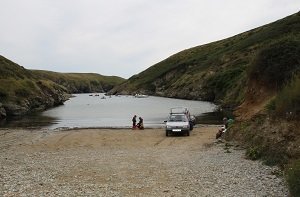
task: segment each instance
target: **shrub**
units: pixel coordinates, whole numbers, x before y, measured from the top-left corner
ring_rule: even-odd
[[[244,70],[244,65],[238,65],[231,68],[225,69],[222,71],[216,73],[209,78],[206,82],[205,86],[204,86],[208,91],[212,91],[215,96],[215,99],[224,98],[227,92],[228,92],[233,89],[236,85],[237,81],[241,79],[242,74]]]
[[[261,152],[259,148],[257,147],[249,147],[246,152],[247,159],[248,158],[252,160],[256,160],[260,158],[261,158]]]
[[[276,108],[275,99],[272,99],[266,106],[265,108],[269,111],[274,111]]]
[[[23,88],[20,88],[15,90],[15,95],[21,97],[26,97],[30,95],[30,91],[27,90]]]
[[[296,75],[290,83],[291,84],[286,85],[283,89],[278,95],[274,102],[275,102],[275,110],[276,114],[280,115],[284,115],[288,112],[292,112],[293,114],[298,115],[300,115],[296,113],[300,113],[300,74]]]
[[[29,79],[25,80],[24,85],[25,85],[29,88],[32,89],[36,89],[35,83],[31,80],[27,80]]]
[[[253,79],[263,83],[265,85],[278,90],[280,88],[286,83],[290,81],[294,73],[298,72],[300,69],[300,42],[295,40],[287,39],[283,39],[267,46],[259,51],[254,60],[250,68],[249,75],[250,79],[254,80]]]
[[[271,146],[267,147],[264,148],[266,149],[262,151],[263,153],[261,157],[265,165],[273,166],[278,165],[278,166],[282,166],[287,163],[288,159],[288,157],[285,149],[283,148],[275,148]],[[277,147],[276,146],[280,147],[284,147],[285,145],[278,143],[273,146]]]
[[[295,161],[286,168],[286,178],[290,192],[292,196],[300,196],[300,160],[298,159],[299,160]]]
[[[0,98],[4,98],[8,96],[8,94],[6,90],[0,87]]]

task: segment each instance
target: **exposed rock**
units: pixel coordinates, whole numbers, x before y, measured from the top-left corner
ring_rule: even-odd
[[[58,92],[50,94],[43,92],[44,94],[35,97],[24,99],[18,102],[19,103],[10,102],[3,104],[3,106],[0,105],[0,119],[2,119],[6,117],[7,116],[20,116],[36,111],[41,111],[55,106],[62,105],[65,101],[69,99],[70,95],[66,94],[63,92]]]
[[[18,116],[25,115],[29,110],[27,106],[21,106],[21,105],[14,103],[10,102],[6,104],[4,104],[4,107],[6,111],[7,116]]]
[[[0,120],[5,118],[6,116],[6,111],[1,102],[0,105]]]

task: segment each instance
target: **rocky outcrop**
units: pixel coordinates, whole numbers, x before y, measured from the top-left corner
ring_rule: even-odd
[[[102,92],[106,92],[118,84],[122,83],[125,79],[115,76],[105,76],[93,73],[59,73],[48,71],[28,70],[23,67],[0,55],[0,77],[1,81],[0,86],[0,120],[10,116],[21,116],[36,111],[40,111],[59,105],[61,105],[71,96],[67,93],[79,93]]]
[[[7,115],[6,116],[6,111],[1,102],[0,104],[0,119],[4,119]]]
[[[20,116],[36,111],[41,111],[55,106],[62,105],[69,97],[69,96],[65,94],[63,95],[56,95],[56,98],[50,97],[44,96],[46,97],[38,97],[26,99],[22,100],[22,102],[18,103],[9,102],[0,107],[0,119],[4,119],[7,116]]]
[[[10,102],[6,104],[4,104],[4,108],[6,112],[7,116],[20,116],[25,114],[30,110],[25,106],[24,106]]]
[[[22,116],[29,113],[37,111],[41,111],[55,106],[62,105],[65,101],[69,99],[70,95],[66,93],[64,89],[56,87],[50,87],[41,82],[36,83],[40,87],[40,92],[36,92],[34,95],[30,95],[27,97],[22,98],[18,98],[18,101],[11,100],[2,104],[0,102],[0,119],[4,119],[8,116]]]

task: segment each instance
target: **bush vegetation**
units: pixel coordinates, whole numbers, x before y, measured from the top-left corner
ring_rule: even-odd
[[[222,71],[218,72],[207,79],[206,84],[206,88],[211,90],[215,96],[215,100],[225,99],[224,98],[224,94],[225,96],[228,91],[228,90],[232,90],[236,86],[237,82],[241,80],[242,74],[245,70],[245,69],[242,64],[239,66],[235,66]]]
[[[249,70],[250,70],[250,77],[249,75],[250,80],[255,80],[261,83],[265,86],[267,86],[274,89],[279,90],[287,83],[289,83],[291,79],[294,74],[300,71],[300,41],[288,38],[277,41],[265,47],[259,51]]]
[[[287,167],[285,171],[286,177],[287,182],[289,187],[289,190],[292,196],[296,196],[294,197],[300,196],[300,160],[295,160],[297,161],[294,161],[290,164]]]
[[[261,151],[259,147],[250,147],[246,150],[246,154],[247,158],[251,159],[252,160],[256,160],[261,158]]]
[[[298,74],[293,77],[292,81],[283,88],[279,93],[274,101],[273,100],[274,104],[273,110],[274,109],[277,115],[281,115],[282,116],[287,114],[287,113],[293,116],[289,118],[296,118],[300,116],[300,74]]]

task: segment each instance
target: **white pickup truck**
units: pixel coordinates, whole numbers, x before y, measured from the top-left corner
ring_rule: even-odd
[[[165,121],[166,125],[165,127],[166,129],[166,136],[168,136],[173,133],[183,133],[187,135],[188,137],[190,134],[190,132],[195,124],[195,117],[190,115],[190,114],[187,108],[183,107],[179,107],[181,108],[171,108],[170,110],[170,114],[167,121]]]

